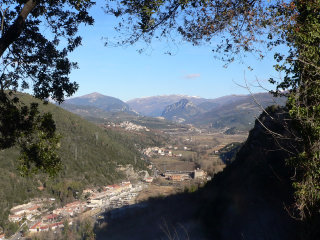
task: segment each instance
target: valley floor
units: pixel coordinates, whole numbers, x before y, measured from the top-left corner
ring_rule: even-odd
[[[114,240],[127,239],[200,239],[209,239],[206,234],[199,212],[201,211],[202,202],[201,198],[196,190],[203,182],[203,180],[190,180],[178,182],[174,182],[158,177],[154,181],[149,187],[140,192],[136,199],[139,203],[123,209],[118,209],[103,213],[104,219],[96,228],[97,239],[110,239]],[[211,170],[211,175],[220,172],[225,167],[225,163],[219,158],[219,150],[229,144],[236,142],[243,142],[247,136],[246,134],[236,135],[227,135],[220,133],[212,133],[208,134],[198,134],[194,135],[186,134],[175,135],[180,149],[184,146],[186,150],[171,150],[175,154],[181,154],[186,157],[190,157],[191,161],[187,161],[183,158],[166,156],[152,156],[151,161],[160,172],[164,172],[167,170],[185,171],[194,169],[194,157],[199,151],[197,161],[206,171]]]

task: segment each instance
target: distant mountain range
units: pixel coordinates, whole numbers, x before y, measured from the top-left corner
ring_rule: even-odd
[[[191,123],[195,125],[202,126],[206,126],[214,128],[234,127],[241,130],[248,130],[252,128],[255,120],[262,112],[265,107],[272,105],[285,105],[286,98],[274,98],[271,94],[267,93],[257,93],[259,94],[247,95],[237,95],[226,97],[222,99],[215,99],[218,101],[212,101],[207,105],[213,104],[210,110],[200,114],[198,114],[187,119],[186,120],[187,123]],[[200,108],[205,104],[201,104],[197,106]]]
[[[270,93],[259,93],[251,95],[231,95],[213,99],[208,99],[197,97],[182,95],[167,95],[133,99],[126,103],[116,98],[97,93],[93,93],[87,95],[66,100],[61,106],[67,110],[92,120],[102,119],[119,120],[137,120],[138,114],[142,117],[162,117],[168,120],[180,123],[188,123],[199,127],[220,128],[229,128],[233,127],[242,130],[249,130],[254,122],[255,118],[262,112],[262,108],[275,104],[281,105],[285,105],[285,98],[274,98]]]
[[[281,105],[285,105],[285,98],[274,98],[270,93],[258,93],[251,95],[231,95],[213,99],[209,99],[179,95],[160,96],[135,99],[127,102],[132,108],[141,113],[151,116],[159,116],[160,114],[167,119],[181,123],[190,123],[199,126],[204,126],[214,128],[235,127],[241,130],[247,130],[251,128],[256,116],[257,116],[262,112],[262,108],[275,104]],[[168,104],[167,107],[163,105]]]
[[[196,97],[184,95],[164,95],[160,96],[154,96],[142,98],[138,98],[127,101],[127,104],[133,109],[139,113],[146,116],[155,117],[161,116],[165,108],[170,105],[180,101],[182,99],[186,99],[193,102],[195,104],[199,104],[203,102],[207,101],[207,99]]]

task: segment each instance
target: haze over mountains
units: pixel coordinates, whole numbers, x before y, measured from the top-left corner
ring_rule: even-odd
[[[273,104],[284,105],[286,98],[274,98],[270,93],[259,93],[251,95],[231,95],[213,99],[207,99],[199,97],[180,95],[170,95],[154,96],[130,100],[126,103],[116,98],[97,93],[93,93],[87,95],[66,100],[62,107],[72,112],[87,118],[116,118],[121,119],[139,115],[150,117],[162,117],[173,122],[192,124],[196,126],[215,128],[235,127],[240,130],[249,130],[257,116],[263,111],[261,109]]]
[[[129,112],[131,111],[129,105],[117,98],[106,96],[96,92],[89,94],[79,97],[72,98],[65,101],[64,104],[66,105],[87,106],[93,107],[108,112]]]

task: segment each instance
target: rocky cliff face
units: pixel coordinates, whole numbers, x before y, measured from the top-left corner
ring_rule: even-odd
[[[208,229],[210,236],[214,239],[243,239],[247,240],[264,239],[282,240],[287,239],[297,239],[299,231],[299,222],[290,217],[289,213],[292,209],[293,201],[293,192],[292,183],[290,179],[295,173],[285,164],[285,159],[289,157],[291,151],[295,151],[297,145],[293,139],[291,133],[286,130],[288,122],[283,121],[288,115],[281,109],[274,109],[270,116],[264,113],[260,117],[251,131],[246,142],[237,155],[236,160],[221,173],[216,176],[213,181],[203,189],[202,194],[204,204],[202,208],[202,213],[201,217]],[[278,134],[283,135],[282,139]]]
[[[201,98],[199,97],[195,97],[184,95],[163,95],[161,96],[154,96],[142,98],[133,99],[127,102],[131,108],[143,115],[147,116],[156,117],[161,116],[161,115],[163,111],[167,106],[175,103],[181,100],[182,99],[186,99],[193,102],[195,105],[208,101],[208,99]]]
[[[166,107],[162,113],[162,115],[160,116],[164,117],[169,120],[173,120],[179,122],[183,122],[193,116],[200,113],[202,111],[197,107],[192,103],[192,102],[187,99],[181,99],[181,100],[177,102]]]

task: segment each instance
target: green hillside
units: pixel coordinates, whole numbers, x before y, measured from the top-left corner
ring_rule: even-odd
[[[119,181],[123,176],[115,170],[117,164],[133,164],[135,158],[138,160],[134,167],[140,169],[144,167],[144,162],[140,161],[139,153],[135,148],[132,142],[128,140],[123,136],[109,130],[104,130],[74,114],[66,111],[59,107],[52,104],[44,105],[39,101],[41,111],[48,111],[52,113],[57,126],[57,130],[62,136],[59,154],[62,160],[63,166],[62,170],[56,178],[52,179],[45,175],[40,174],[36,176],[25,178],[20,177],[16,169],[19,155],[18,149],[11,149],[0,152],[0,227],[4,227],[9,210],[12,206],[23,202],[34,196],[45,195],[54,196],[63,203],[77,198],[77,192],[81,192],[84,187],[91,185],[104,185]],[[29,95],[23,94],[20,98],[27,104],[35,100]],[[41,192],[36,188],[42,185],[46,188]]]

